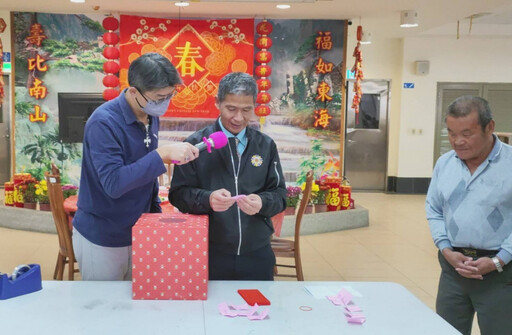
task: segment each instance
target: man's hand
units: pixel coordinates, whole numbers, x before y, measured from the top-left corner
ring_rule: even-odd
[[[487,257],[481,257],[480,259],[474,260],[464,262],[465,265],[477,269],[477,273],[470,273],[463,269],[457,270],[459,274],[463,275],[465,277],[473,275],[478,275],[482,276],[486,274],[495,270],[497,270],[495,265],[491,258]],[[500,260],[500,264],[504,265],[503,261]]]
[[[225,211],[231,207],[234,203],[236,201],[231,198],[231,194],[228,190],[224,189],[220,189],[211,193],[209,199],[210,205],[214,212],[221,212]]]
[[[455,269],[460,275],[466,278],[473,279],[477,279],[482,280],[484,275],[497,269],[491,258],[483,257],[474,260],[470,257],[464,256],[461,252],[456,252],[448,248],[444,248],[442,253],[445,258]],[[502,260],[499,261],[502,265],[504,264]]]
[[[199,156],[199,151],[196,147],[189,143],[185,142],[179,142],[173,143],[155,149],[162,159],[164,163],[168,164],[173,163],[180,165],[185,164],[195,159]]]
[[[251,194],[240,198],[236,201],[240,209],[241,210],[248,215],[254,215],[258,213],[262,207],[262,202],[261,197],[255,194]]]

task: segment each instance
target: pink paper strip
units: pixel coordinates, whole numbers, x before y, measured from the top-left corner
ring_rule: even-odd
[[[362,311],[360,307],[356,305],[352,305],[350,306],[346,306],[345,309],[350,312],[357,312]]]
[[[363,317],[361,318],[354,317],[352,318],[347,318],[347,322],[349,323],[358,324],[363,324],[366,320],[367,319]]]
[[[269,308],[265,309],[259,314],[255,314],[248,316],[247,315],[248,319],[253,320],[262,320],[266,318],[269,313]]]

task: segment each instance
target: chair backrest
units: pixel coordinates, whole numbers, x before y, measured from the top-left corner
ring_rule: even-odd
[[[51,173],[45,171],[45,177],[48,189],[48,196],[59,240],[60,253],[65,256],[74,258],[71,234],[68,224],[68,217],[64,209],[64,199],[60,181],[60,174],[58,169],[53,163]]]
[[[306,181],[305,188],[302,194],[302,197],[296,217],[295,230],[295,244],[298,245],[299,241],[300,230],[302,218],[305,212],[307,206],[309,202],[311,195],[312,186],[313,180],[313,172],[312,170],[307,173],[306,177]]]
[[[170,186],[170,185],[172,178],[174,168],[174,164],[165,164],[166,168],[166,173],[163,174],[159,176],[158,180],[159,182],[159,186]],[[168,178],[164,178],[164,174],[166,177]]]

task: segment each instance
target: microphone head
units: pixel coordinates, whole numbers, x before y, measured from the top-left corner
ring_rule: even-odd
[[[214,148],[217,149],[221,148],[227,145],[228,141],[227,136],[221,131],[217,131],[219,132],[215,132],[210,135],[209,138],[211,141]]]

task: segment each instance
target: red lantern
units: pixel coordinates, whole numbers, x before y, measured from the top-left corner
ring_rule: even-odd
[[[266,105],[260,105],[255,108],[255,115],[259,117],[264,117],[270,115],[270,107]]]
[[[260,65],[256,67],[255,72],[258,77],[267,77],[271,75],[272,71],[270,66],[266,65]]]
[[[272,39],[268,37],[264,36],[260,37],[256,40],[256,46],[260,49],[267,49],[271,48],[272,44]]]
[[[267,63],[271,62],[272,58],[272,54],[268,51],[258,51],[255,58],[257,62],[262,63]]]
[[[103,54],[105,58],[110,59],[118,59],[120,55],[119,49],[116,49],[118,48],[112,46],[108,46],[103,49]]]
[[[107,32],[103,34],[103,39],[104,43],[110,45],[114,45],[118,43],[119,41],[119,37],[116,33],[112,32]]]
[[[361,41],[363,32],[362,26],[360,24],[357,28],[357,41]]]
[[[259,79],[257,80],[258,90],[261,91],[265,91],[270,89],[271,87],[271,81],[267,79]]]
[[[273,29],[273,28],[272,24],[265,20],[258,24],[256,28],[256,32],[261,35],[267,35],[271,33]]]
[[[110,74],[103,78],[103,85],[107,87],[117,87],[119,84],[119,79],[117,76]]]
[[[104,29],[112,31],[116,30],[119,26],[119,22],[115,17],[109,16],[104,19],[102,23]]]
[[[269,93],[265,92],[262,92],[258,93],[256,101],[259,104],[265,104],[269,103],[271,99],[271,95]]]
[[[118,73],[120,69],[120,65],[116,62],[111,60],[110,61],[106,61],[103,65],[103,69],[105,73],[109,73],[113,74]]]
[[[115,89],[111,88],[107,88],[109,89],[105,89],[103,93],[103,99],[107,101],[111,100],[119,96],[119,91]]]

